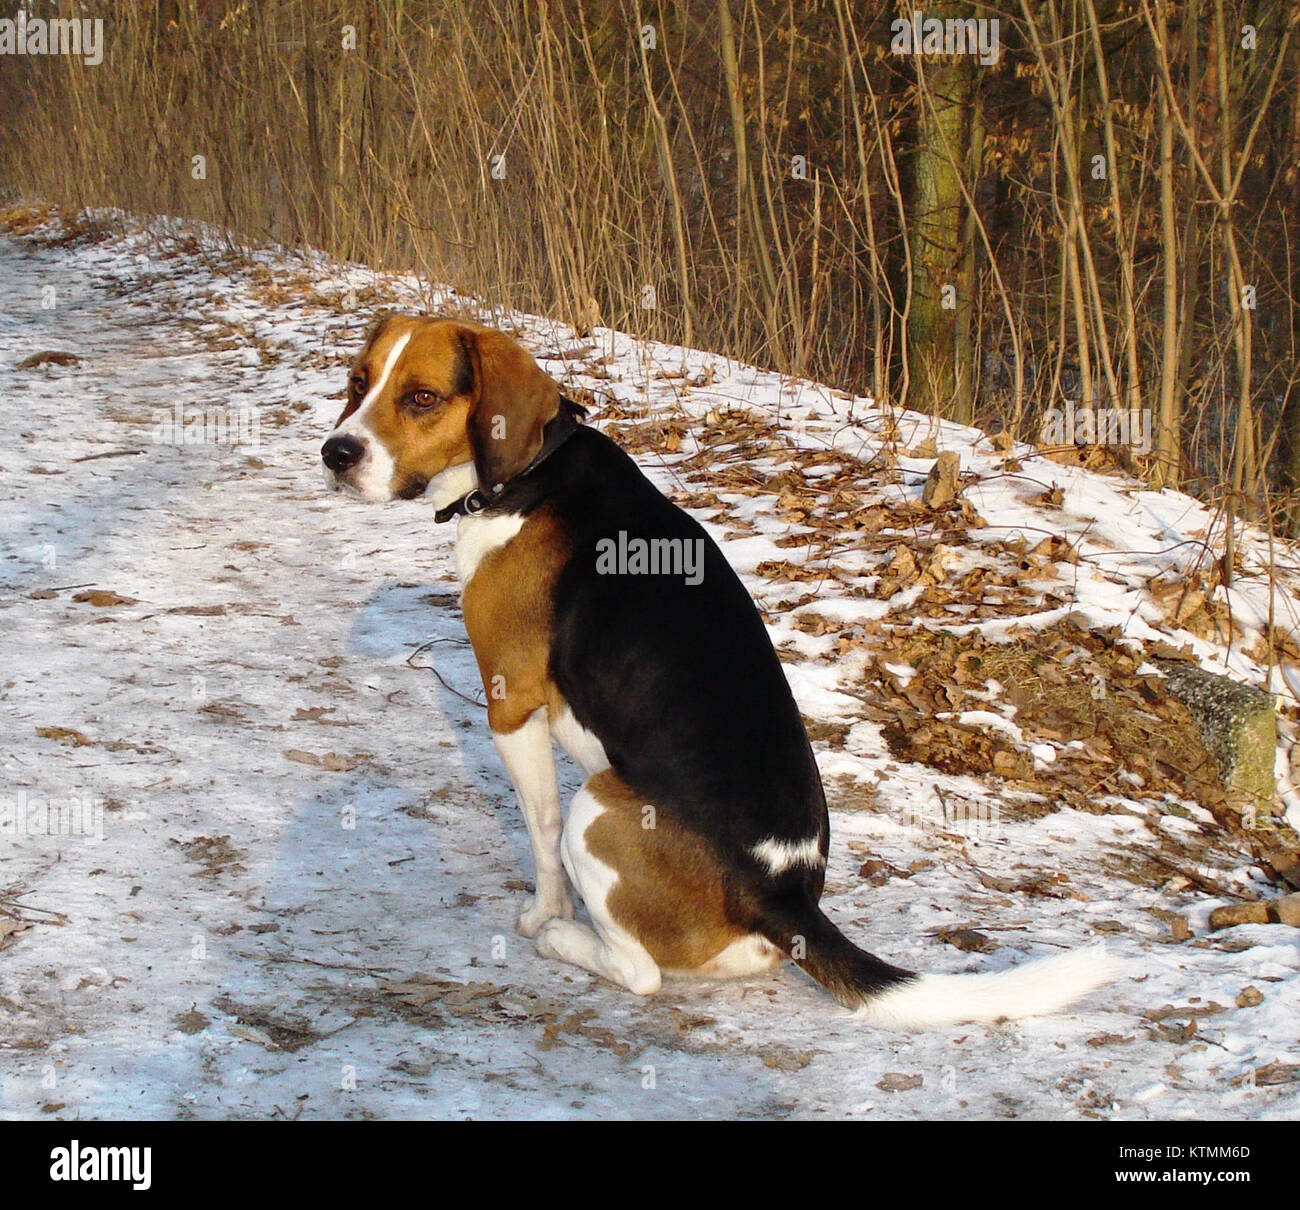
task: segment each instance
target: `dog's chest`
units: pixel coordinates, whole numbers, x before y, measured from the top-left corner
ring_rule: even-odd
[[[537,510],[527,516],[469,517],[458,524],[457,559],[462,586],[462,613],[488,695],[489,723],[495,731],[513,732],[537,709],[550,703],[555,694],[549,673],[554,585],[569,552],[559,523],[543,511]]]
[[[463,593],[468,586],[485,558],[511,541],[522,530],[526,517],[516,514],[495,517],[467,516],[459,520],[456,547],[457,570]]]

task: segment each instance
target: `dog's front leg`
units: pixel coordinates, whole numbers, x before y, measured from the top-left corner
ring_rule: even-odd
[[[518,920],[519,932],[532,938],[549,919],[573,917],[573,905],[560,855],[560,841],[563,821],[547,712],[544,707],[536,710],[514,732],[493,732],[497,747],[519,799],[528,829],[536,870],[536,894],[526,902]]]

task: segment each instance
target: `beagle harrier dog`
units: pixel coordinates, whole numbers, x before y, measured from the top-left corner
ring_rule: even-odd
[[[431,497],[438,522],[458,517],[456,550],[464,617],[486,692],[489,726],[522,808],[536,865],[536,892],[524,905],[517,924],[542,956],[575,964],[641,995],[657,992],[663,972],[732,977],[765,971],[788,956],[845,1005],[882,1026],[923,1027],[1053,1012],[1106,979],[1110,964],[1096,949],[1066,953],[994,974],[927,976],[895,967],[852,944],[820,909],[829,842],[827,802],[802,719],[766,630],[743,584],[701,525],[663,496],[614,442],[582,421],[584,409],[566,398],[522,346],[502,333],[459,320],[390,315],[375,327],[350,372],[346,407],[321,451],[329,486],[377,501]],[[564,817],[555,772],[553,740],[566,750],[587,775]],[[576,921],[570,887],[581,897],[592,924]]]

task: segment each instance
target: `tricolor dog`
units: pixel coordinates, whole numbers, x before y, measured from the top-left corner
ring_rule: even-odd
[[[803,722],[765,628],[744,586],[701,525],[665,498],[610,439],[582,422],[583,409],[566,398],[521,345],[500,332],[462,321],[391,315],[376,326],[350,372],[347,406],[321,451],[329,485],[377,501],[429,497],[440,521],[458,518],[456,548],[464,617],[487,694],[489,725],[524,812],[536,868],[536,894],[524,904],[517,926],[543,956],[578,965],[640,995],[657,992],[663,972],[735,977],[765,971],[788,956],[843,1003],[883,1026],[920,1027],[1039,1014],[1059,1009],[1111,976],[1112,965],[1094,949],[1065,953],[993,974],[920,976],[876,958],[847,939],[819,907],[830,840],[825,796]],[[565,749],[587,775],[564,816],[557,785],[552,742]],[[592,924],[575,921],[571,887],[584,903]]]

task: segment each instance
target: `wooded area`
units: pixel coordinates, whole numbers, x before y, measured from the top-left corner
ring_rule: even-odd
[[[9,194],[211,220],[243,240],[306,244],[379,266],[415,269],[483,301],[712,349],[1025,439],[1088,445],[1104,413],[1130,426],[1109,453],[1156,484],[1179,486],[1288,533],[1300,526],[1300,307],[1300,0],[1034,0],[986,5],[954,1],[902,8],[842,0],[520,0],[352,2],[144,0],[79,9],[104,18],[104,62],[94,67],[71,55],[0,55],[0,183]]]

